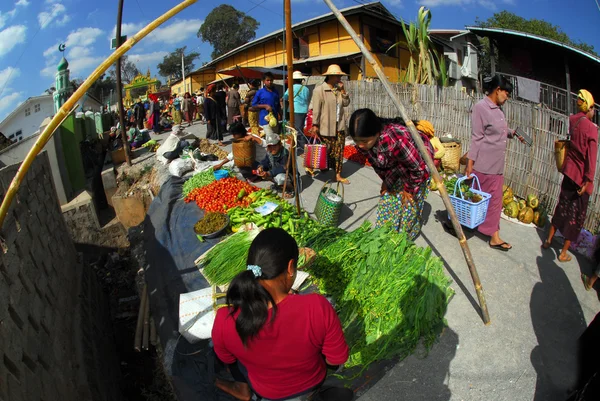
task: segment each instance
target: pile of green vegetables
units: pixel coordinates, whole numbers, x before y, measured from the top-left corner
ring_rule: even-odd
[[[227,222],[226,216],[221,213],[211,212],[207,212],[194,226],[194,230],[196,234],[205,235],[211,234],[224,228]]]
[[[295,207],[269,190],[262,189],[251,194],[253,201],[247,208],[237,207],[233,208],[228,211],[232,228],[234,232],[242,225],[248,223],[254,223],[257,227],[266,228],[276,227],[285,229],[291,235],[301,244],[300,239],[304,236],[316,235],[324,228],[317,222],[309,217],[308,213],[305,211],[298,215]],[[256,208],[264,205],[267,202],[277,203],[278,207],[274,212],[266,216],[263,216],[255,211]]]
[[[483,199],[481,195],[473,193],[470,187],[467,183],[463,181],[460,185],[460,190],[457,188],[456,195],[458,197],[460,197],[460,191],[462,192],[462,199],[468,200],[474,203],[478,203]],[[443,182],[449,195],[453,195],[458,177],[453,177]]]
[[[208,168],[210,169],[205,170],[194,175],[190,178],[183,184],[182,191],[183,198],[187,197],[190,192],[194,189],[203,187],[215,181],[214,173],[212,168]]]
[[[203,269],[203,274],[211,285],[222,285],[230,283],[236,275],[245,270],[248,253],[251,243],[258,233],[258,230],[240,231],[232,235],[219,243],[206,253],[201,262]]]
[[[350,357],[345,367],[360,367],[361,372],[374,362],[395,357],[404,358],[413,352],[421,340],[427,348],[431,346],[445,325],[444,317],[448,301],[453,292],[449,286],[450,281],[444,274],[442,260],[431,255],[431,249],[418,247],[403,234],[397,232],[388,226],[371,230],[369,222],[358,229],[345,234],[319,250],[317,259],[308,269],[320,292],[333,297],[350,349]]]

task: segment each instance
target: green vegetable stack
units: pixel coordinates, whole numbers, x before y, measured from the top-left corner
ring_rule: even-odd
[[[246,263],[249,249],[252,241],[258,233],[257,229],[252,231],[241,231],[232,235],[216,245],[210,250],[202,260],[203,274],[212,285],[222,285],[230,283],[237,274],[246,269]]]
[[[183,198],[187,197],[192,190],[196,188],[201,188],[211,183],[215,180],[214,174],[212,168],[207,170],[200,172],[194,175],[190,178],[183,184],[182,191]]]
[[[213,212],[209,212],[205,214],[203,218],[198,221],[194,226],[194,230],[196,234],[205,235],[211,234],[222,229],[225,225],[227,221],[225,215],[218,213]]]
[[[341,237],[318,252],[319,256],[308,269],[320,291],[333,297],[350,349],[350,357],[345,367],[361,367],[359,373],[366,369],[372,362],[397,357],[404,358],[414,351],[422,338],[426,347],[430,347],[445,325],[444,316],[449,299],[453,292],[449,286],[450,280],[444,275],[442,260],[431,255],[431,249],[417,247],[402,234],[388,227],[370,230],[370,223],[365,223],[362,227]]]

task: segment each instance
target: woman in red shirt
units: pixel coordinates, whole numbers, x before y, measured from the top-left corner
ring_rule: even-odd
[[[557,228],[565,238],[564,245],[558,258],[559,262],[569,262],[572,258],[567,252],[572,241],[576,241],[584,225],[589,199],[592,193],[596,167],[598,134],[598,128],[592,121],[594,114],[594,100],[591,93],[580,89],[577,102],[579,113],[570,116],[570,144],[565,159],[562,172],[564,176],[558,202],[553,217],[548,237],[543,245],[544,250],[549,248]]]
[[[247,259],[248,269],[237,275],[231,283],[227,293],[227,304],[232,306],[218,310],[212,332],[215,353],[222,362],[227,363],[236,382],[217,380],[217,387],[239,399],[250,400],[253,391],[257,396],[270,400],[289,400],[303,395],[318,394],[318,399],[352,400],[352,390],[332,388],[326,389],[322,385],[326,377],[327,365],[341,365],[347,361],[348,351],[338,316],[326,298],[318,294],[302,295],[293,295],[289,293],[296,276],[296,265],[298,257],[297,242],[285,231],[276,227],[262,231],[252,242]]]

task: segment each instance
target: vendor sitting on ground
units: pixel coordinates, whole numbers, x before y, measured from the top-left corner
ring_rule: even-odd
[[[250,400],[253,392],[258,396],[272,400],[280,400],[311,395],[317,400],[330,401],[351,401],[354,393],[349,389],[323,386],[327,372],[327,366],[341,365],[347,361],[349,352],[338,316],[326,298],[319,294],[297,295],[289,294],[297,274],[298,244],[284,229],[270,228],[259,233],[250,246],[247,262],[247,270],[237,275],[228,288],[226,303],[231,306],[217,311],[212,332],[212,338],[215,353],[221,361],[227,364],[235,382],[216,379],[216,387],[241,400]]]
[[[128,122],[126,125],[127,129],[127,139],[132,149],[135,149],[140,147],[150,139],[150,138],[146,130],[145,132],[138,130],[136,124],[132,122]]]
[[[289,156],[289,152],[282,144],[278,134],[270,134],[266,136],[267,154],[265,158],[261,161],[256,173],[259,177],[274,182],[275,189],[279,189],[281,187],[287,182],[286,187],[290,189],[283,194],[283,198],[289,198],[294,195],[290,177],[290,173],[286,171]]]
[[[259,136],[249,133],[248,133],[242,122],[235,122],[230,125],[229,132],[232,136],[233,141],[252,141],[257,144],[265,148],[267,147],[266,141]],[[213,168],[216,170],[220,168],[227,163],[234,160],[235,155],[232,150],[225,159],[218,165]],[[258,164],[257,163],[252,168],[256,168]]]
[[[170,121],[168,112],[163,112],[161,117],[159,121],[159,124],[161,128],[161,130],[167,130],[171,128],[173,124],[171,120]]]
[[[166,164],[180,156],[184,149],[190,146],[189,142],[181,139],[185,134],[183,128],[179,125],[175,125],[172,129],[171,133],[158,149],[156,153],[159,160]]]

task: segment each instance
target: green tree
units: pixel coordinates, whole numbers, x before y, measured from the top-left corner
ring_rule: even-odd
[[[560,27],[543,20],[537,19],[526,19],[508,11],[504,10],[495,14],[486,20],[482,21],[476,18],[475,24],[480,27],[487,28],[497,28],[508,29],[533,34],[557,41],[574,47],[597,56],[594,46],[581,41],[572,40]],[[487,72],[491,72],[490,61],[490,47],[488,38],[483,38],[482,42],[483,50],[482,58],[480,56],[480,70]]]
[[[194,52],[185,55],[186,46],[176,49],[173,52],[165,56],[162,62],[157,65],[159,74],[164,77],[172,77],[177,80],[182,79],[181,57],[182,53],[184,54],[185,74],[188,75],[194,68],[194,60],[198,58],[201,54]]]
[[[94,82],[88,91],[88,93],[92,95],[101,101],[109,96],[111,92],[111,90],[116,91],[116,83],[114,79],[109,75],[103,74],[99,79]]]
[[[227,4],[222,4],[211,11],[208,15],[198,31],[197,35],[202,41],[210,43],[214,49],[211,55],[213,59],[218,57],[233,49],[242,45],[256,38],[256,31],[260,25],[258,21],[242,12]]]
[[[121,56],[121,80],[124,85],[130,83],[134,77],[140,74],[140,70],[139,70],[134,62],[128,60],[128,56]],[[110,76],[116,83],[116,64],[114,64],[109,71]]]

